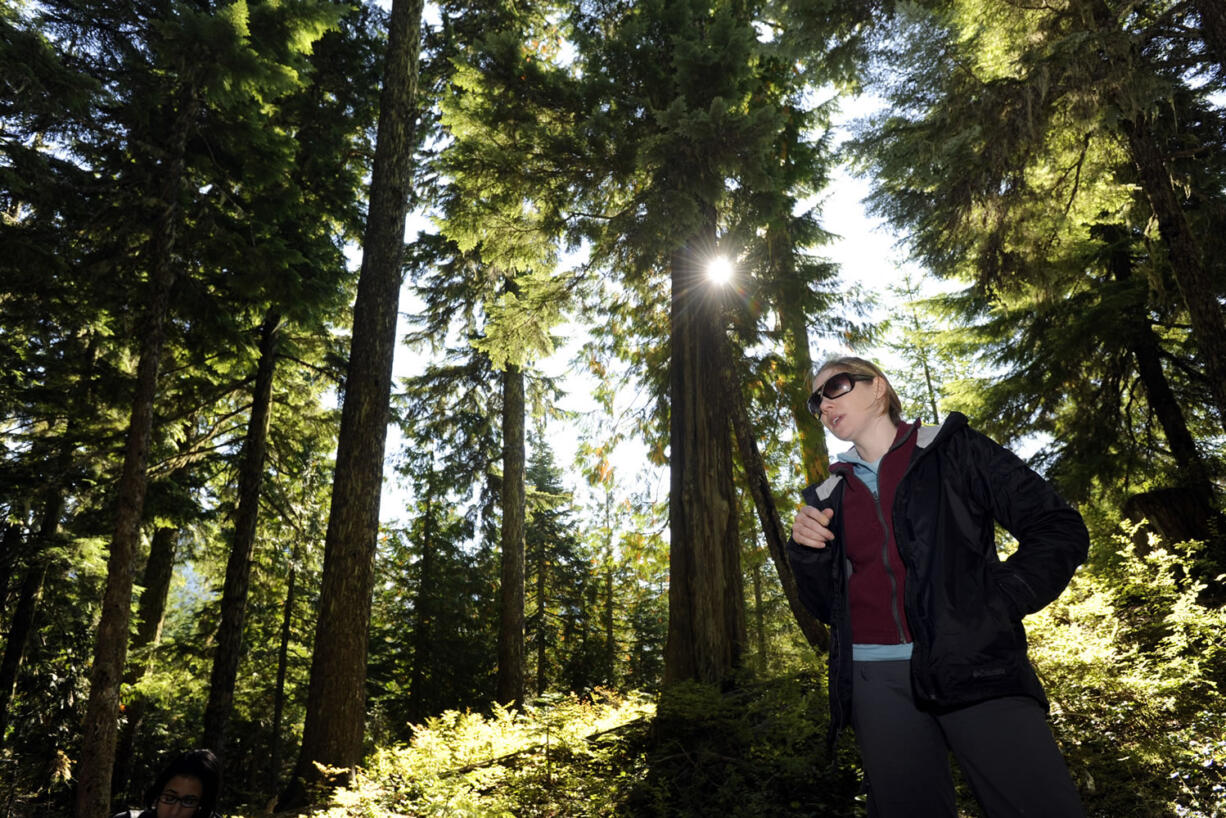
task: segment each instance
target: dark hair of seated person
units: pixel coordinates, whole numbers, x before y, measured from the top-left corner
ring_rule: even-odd
[[[218,760],[209,749],[197,749],[185,752],[175,757],[167,764],[153,783],[145,792],[144,803],[150,809],[156,810],[159,799],[168,783],[176,776],[190,776],[200,780],[202,787],[201,799],[195,814],[195,818],[210,818],[214,813],[221,785],[221,772]]]

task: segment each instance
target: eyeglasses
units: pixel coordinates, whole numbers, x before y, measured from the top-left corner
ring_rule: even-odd
[[[164,793],[159,796],[161,803],[171,806],[178,804],[189,809],[197,807],[200,803],[200,797],[193,795],[180,796],[170,793]]]
[[[868,382],[874,380],[874,376],[850,373],[839,373],[830,377],[816,390],[812,393],[807,402],[807,408],[814,415],[820,418],[821,414],[821,404],[823,399],[835,399],[853,390],[855,382]]]

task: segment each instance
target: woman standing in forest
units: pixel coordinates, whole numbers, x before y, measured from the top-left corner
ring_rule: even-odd
[[[1056,599],[1088,552],[1088,534],[1080,515],[1019,458],[968,426],[965,416],[952,412],[939,427],[902,422],[900,400],[879,367],[858,357],[833,358],[818,370],[808,407],[836,437],[853,444],[831,468],[831,478],[804,491],[805,503],[794,522],[789,554],[805,606],[831,628],[829,684],[833,735],[850,722],[860,750],[868,788],[870,816],[957,816],[948,752],[952,751],[987,816],[1083,816],[1080,799],[1045,719],[1047,700],[1028,658],[1022,618]],[[995,529],[997,522],[1018,540],[1018,550],[1002,563],[996,554]]]
[[[118,814],[112,818],[213,818],[221,784],[220,766],[215,755],[208,749],[198,749],[183,753],[174,758],[162,771],[152,785],[146,790],[144,799],[147,809],[139,812],[129,811]]]

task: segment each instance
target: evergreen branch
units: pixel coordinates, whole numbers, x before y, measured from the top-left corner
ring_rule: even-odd
[[[282,353],[278,356],[283,359],[291,361],[298,364],[305,369],[312,371],[324,377],[333,383],[339,385],[343,383],[344,377],[336,369],[310,362],[296,356],[284,353]]]

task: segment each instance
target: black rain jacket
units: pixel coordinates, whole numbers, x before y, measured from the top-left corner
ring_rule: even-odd
[[[1076,569],[1087,558],[1089,539],[1083,520],[1046,481],[1013,454],[968,426],[965,416],[952,412],[939,427],[919,427],[915,451],[898,487],[892,511],[895,538],[906,572],[904,608],[913,641],[911,676],[914,695],[921,707],[940,712],[1003,696],[1026,695],[1048,704],[1028,657],[1022,618],[1045,607],[1063,591]],[[805,502],[820,509],[833,509],[834,540],[821,550],[789,542],[788,552],[803,604],[831,629],[829,676],[832,738],[850,722],[852,674],[851,630],[846,592],[850,565],[842,550],[844,520],[839,507],[847,477],[837,475],[804,490]],[[1018,550],[1002,562],[997,555],[995,528],[997,522],[1018,541]]]

